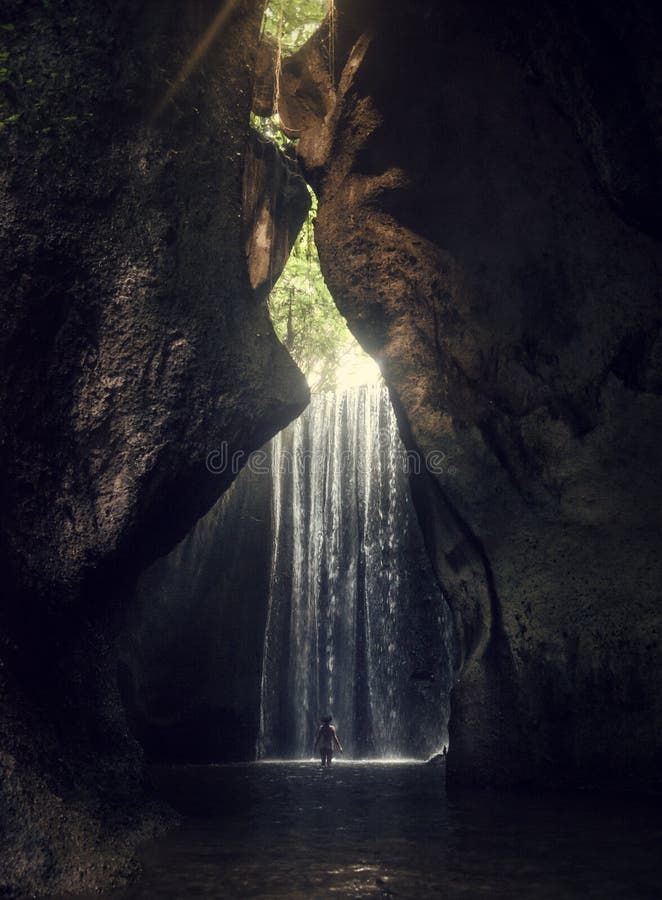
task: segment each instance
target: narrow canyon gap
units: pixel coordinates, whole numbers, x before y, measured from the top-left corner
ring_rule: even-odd
[[[127,877],[136,843],[169,821],[169,812],[145,787],[144,760],[167,734],[173,757],[190,760],[190,745],[218,747],[233,728],[242,758],[258,741],[266,608],[250,605],[270,594],[270,553],[256,554],[263,584],[241,609],[218,611],[213,636],[194,623],[154,661],[165,678],[178,659],[208,659],[212,642],[231,660],[235,627],[250,635],[249,675],[225,668],[226,687],[253,710],[246,723],[203,693],[180,721],[142,704],[147,690],[134,665],[143,613],[137,581],[196,527],[232,481],[208,470],[208,453],[224,444],[246,458],[298,416],[310,401],[306,383],[273,332],[264,298],[309,207],[305,178],[318,196],[316,238],[326,282],[356,338],[380,363],[407,450],[444,459],[443,471],[412,476],[412,497],[435,587],[449,604],[459,641],[450,712],[448,786],[615,786],[648,792],[662,785],[662,655],[660,650],[662,365],[660,290],[662,211],[661,12],[653,0],[516,3],[336,0],[332,41],[326,25],[281,65],[280,115],[296,145],[296,165],[249,135],[249,111],[270,116],[274,101],[273,54],[260,41],[262,2],[175,2],[38,4],[11,0],[3,7],[1,83],[2,411],[0,423],[1,545],[4,578],[0,646],[0,796],[4,841],[1,889],[12,895],[98,888]],[[259,531],[249,515],[263,503],[255,484],[235,511],[249,543]],[[263,226],[277,206],[279,226],[265,245]],[[223,578],[239,577],[228,559]]]

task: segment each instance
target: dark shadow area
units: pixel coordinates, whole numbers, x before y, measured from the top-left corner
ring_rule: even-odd
[[[313,763],[260,763],[251,765],[156,769],[152,776],[159,791],[183,816],[180,830],[142,850],[143,877],[135,887],[100,896],[99,900],[166,900],[193,896],[208,900],[267,897],[307,900],[312,897],[391,897],[457,900],[485,896],[502,900],[523,897],[539,900],[650,900],[658,896],[662,865],[658,856],[662,816],[636,799],[615,795],[606,799],[590,795],[467,793],[455,798],[445,796],[443,767],[414,764],[337,763],[327,772]]]

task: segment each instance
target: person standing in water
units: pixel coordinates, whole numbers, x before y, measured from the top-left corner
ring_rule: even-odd
[[[338,739],[335,727],[331,724],[332,720],[332,716],[326,716],[321,719],[321,723],[318,731],[314,746],[314,750],[319,747],[321,762],[322,767],[331,766],[333,754],[335,747],[341,753],[343,753],[343,749]]]

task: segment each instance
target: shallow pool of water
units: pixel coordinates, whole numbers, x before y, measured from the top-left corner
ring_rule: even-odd
[[[104,896],[118,900],[148,900],[173,898],[330,898],[334,897],[461,898],[595,898],[599,900],[662,897],[662,818],[653,803],[614,796],[480,793],[446,796],[442,768],[413,763],[364,764],[341,761],[325,771],[312,762],[166,768],[153,772],[159,791],[182,815],[181,827],[141,849],[142,877],[131,886]]]

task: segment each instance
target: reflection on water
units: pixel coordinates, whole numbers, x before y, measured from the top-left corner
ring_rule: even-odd
[[[652,804],[612,797],[480,793],[447,798],[441,768],[412,763],[374,764],[343,762],[326,771],[309,762],[159,769],[153,776],[162,794],[182,813],[183,825],[177,830],[145,847],[140,855],[145,873],[137,884],[106,896],[121,900],[152,900],[156,898],[319,898],[335,897],[460,898],[595,898],[600,900],[660,897],[662,818]]]

